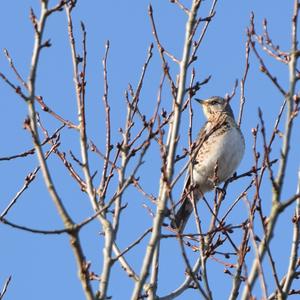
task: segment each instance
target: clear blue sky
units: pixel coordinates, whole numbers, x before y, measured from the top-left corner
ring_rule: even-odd
[[[153,42],[147,10],[149,2],[140,0],[122,1],[103,1],[79,0],[73,15],[77,46],[81,45],[80,38],[80,20],[85,23],[88,35],[87,100],[88,134],[104,151],[104,115],[101,97],[103,93],[103,75],[101,61],[106,40],[110,40],[110,51],[108,60],[109,98],[112,109],[113,143],[121,139],[118,128],[123,127],[125,115],[124,92],[130,82],[136,88],[149,45]],[[275,44],[279,44],[283,50],[289,50],[292,7],[292,1],[283,0],[273,1],[237,1],[229,0],[218,3],[215,17],[199,50],[198,59],[195,65],[197,80],[201,81],[209,75],[213,78],[197,95],[201,98],[213,95],[224,95],[231,92],[236,79],[241,79],[245,65],[245,32],[251,11],[255,13],[256,30],[261,33],[262,18],[267,18],[271,36]],[[52,236],[34,235],[0,225],[1,248],[0,255],[0,287],[8,276],[12,274],[12,281],[5,299],[51,300],[56,299],[84,299],[73,255],[66,235]],[[49,106],[69,120],[76,122],[77,115],[65,11],[51,16],[44,36],[51,39],[52,47],[43,51],[40,62],[37,80],[37,94],[42,95]],[[21,1],[11,0],[0,3],[0,49],[8,49],[21,75],[27,79],[33,44],[33,32],[29,17],[30,6],[39,14],[39,1]],[[245,91],[246,103],[242,128],[246,141],[246,152],[238,172],[247,171],[253,165],[251,128],[256,127],[258,121],[257,108],[261,107],[270,133],[283,98],[266,77],[258,71],[258,63],[251,55],[251,65]],[[0,134],[1,138],[0,157],[20,153],[32,147],[31,137],[22,127],[27,114],[26,104],[6,85],[0,80]],[[19,224],[41,229],[62,229],[62,223],[39,175],[8,215],[8,219]],[[158,31],[163,45],[180,59],[184,37],[185,15],[167,0],[153,0],[152,3]],[[81,221],[93,213],[86,196],[80,191],[58,159],[53,156],[49,161],[51,170],[60,195],[74,220]],[[151,218],[142,205],[146,200],[133,189],[124,194],[124,202],[129,204],[123,215],[118,240],[121,247],[126,247],[151,225]],[[26,175],[37,166],[37,157],[31,156],[26,158],[7,162],[0,161],[0,212],[4,209],[23,184]],[[178,242],[163,242],[159,295],[164,295],[179,285],[184,278]],[[162,72],[158,52],[155,46],[141,97],[141,106],[147,116],[152,113]],[[81,236],[87,258],[92,262],[91,270],[98,274],[101,269],[102,240],[99,236],[101,228],[95,221],[84,229]],[[154,151],[145,157],[148,162],[142,168],[140,174],[145,190],[157,196],[159,178],[160,162]],[[133,284],[117,263],[113,272],[109,294],[116,300],[130,299]],[[222,273],[225,267],[211,260],[209,269],[219,290],[215,289],[215,299],[225,299],[231,287],[230,278]],[[294,193],[296,186],[296,175],[299,164],[299,145],[295,145],[291,152],[283,198],[287,198]],[[292,233],[291,209],[280,220],[278,226],[282,226],[282,230],[272,244],[274,249],[290,241]],[[62,134],[62,148],[67,154],[70,149],[79,157],[80,151],[77,133],[66,129]],[[271,69],[285,88],[288,83],[288,68],[267,58]],[[145,241],[128,258],[135,269],[139,272]],[[237,224],[246,216],[247,210],[242,202],[231,215],[230,222]],[[230,188],[226,200],[233,200],[251,179],[245,179]],[[16,83],[15,79],[3,53],[0,57],[0,70]],[[51,134],[60,124],[44,113],[40,115]],[[99,180],[103,162],[91,153],[92,171],[100,170],[95,180]],[[270,187],[266,186],[261,190],[267,213],[270,202]],[[204,121],[202,112],[195,108],[195,134]],[[163,107],[170,107],[171,100],[167,91],[163,91]],[[239,108],[239,88],[232,104],[236,116]],[[274,251],[274,257],[287,256],[289,248]],[[285,273],[288,264],[286,260],[277,266],[281,275]],[[181,134],[186,133],[188,119],[186,114],[182,123]],[[198,299],[195,293],[187,292],[181,299]],[[206,0],[200,12],[205,16],[210,1]],[[180,141],[179,149],[188,145],[184,136]],[[293,138],[299,133],[299,121],[296,121]],[[173,75],[179,70],[170,62]],[[274,158],[278,153],[278,144],[274,144]],[[180,183],[173,193],[179,195],[181,188]],[[271,279],[270,292],[274,284]]]

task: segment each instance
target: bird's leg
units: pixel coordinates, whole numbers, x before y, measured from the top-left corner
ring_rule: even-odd
[[[222,188],[218,186],[215,186],[215,189],[218,194],[222,193],[225,198],[226,193],[226,189]]]

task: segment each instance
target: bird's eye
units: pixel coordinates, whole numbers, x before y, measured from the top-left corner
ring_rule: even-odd
[[[213,100],[215,101],[211,101],[211,105],[216,105],[217,103],[217,101]]]

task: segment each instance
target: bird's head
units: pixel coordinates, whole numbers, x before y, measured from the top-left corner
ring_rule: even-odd
[[[226,113],[232,117],[234,117],[232,110],[230,106],[229,101],[221,97],[215,96],[209,98],[204,100],[198,99],[196,98],[195,100],[202,105],[203,111],[207,119],[211,117],[216,114],[222,113]]]

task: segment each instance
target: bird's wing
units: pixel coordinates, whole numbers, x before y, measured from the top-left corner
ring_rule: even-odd
[[[197,199],[198,193],[192,191],[194,187],[192,186],[191,177],[191,173],[192,169],[188,168],[182,193],[180,199],[178,203],[179,204],[181,203],[180,207],[176,213],[174,218],[171,222],[171,227],[177,230],[182,233],[187,222],[189,218],[193,211],[192,197],[194,197],[194,201],[198,200]],[[191,163],[192,165],[195,161],[197,154],[203,143],[207,139],[208,133],[207,127],[208,123],[208,120],[200,131],[196,140],[193,151],[193,154],[191,158]]]

